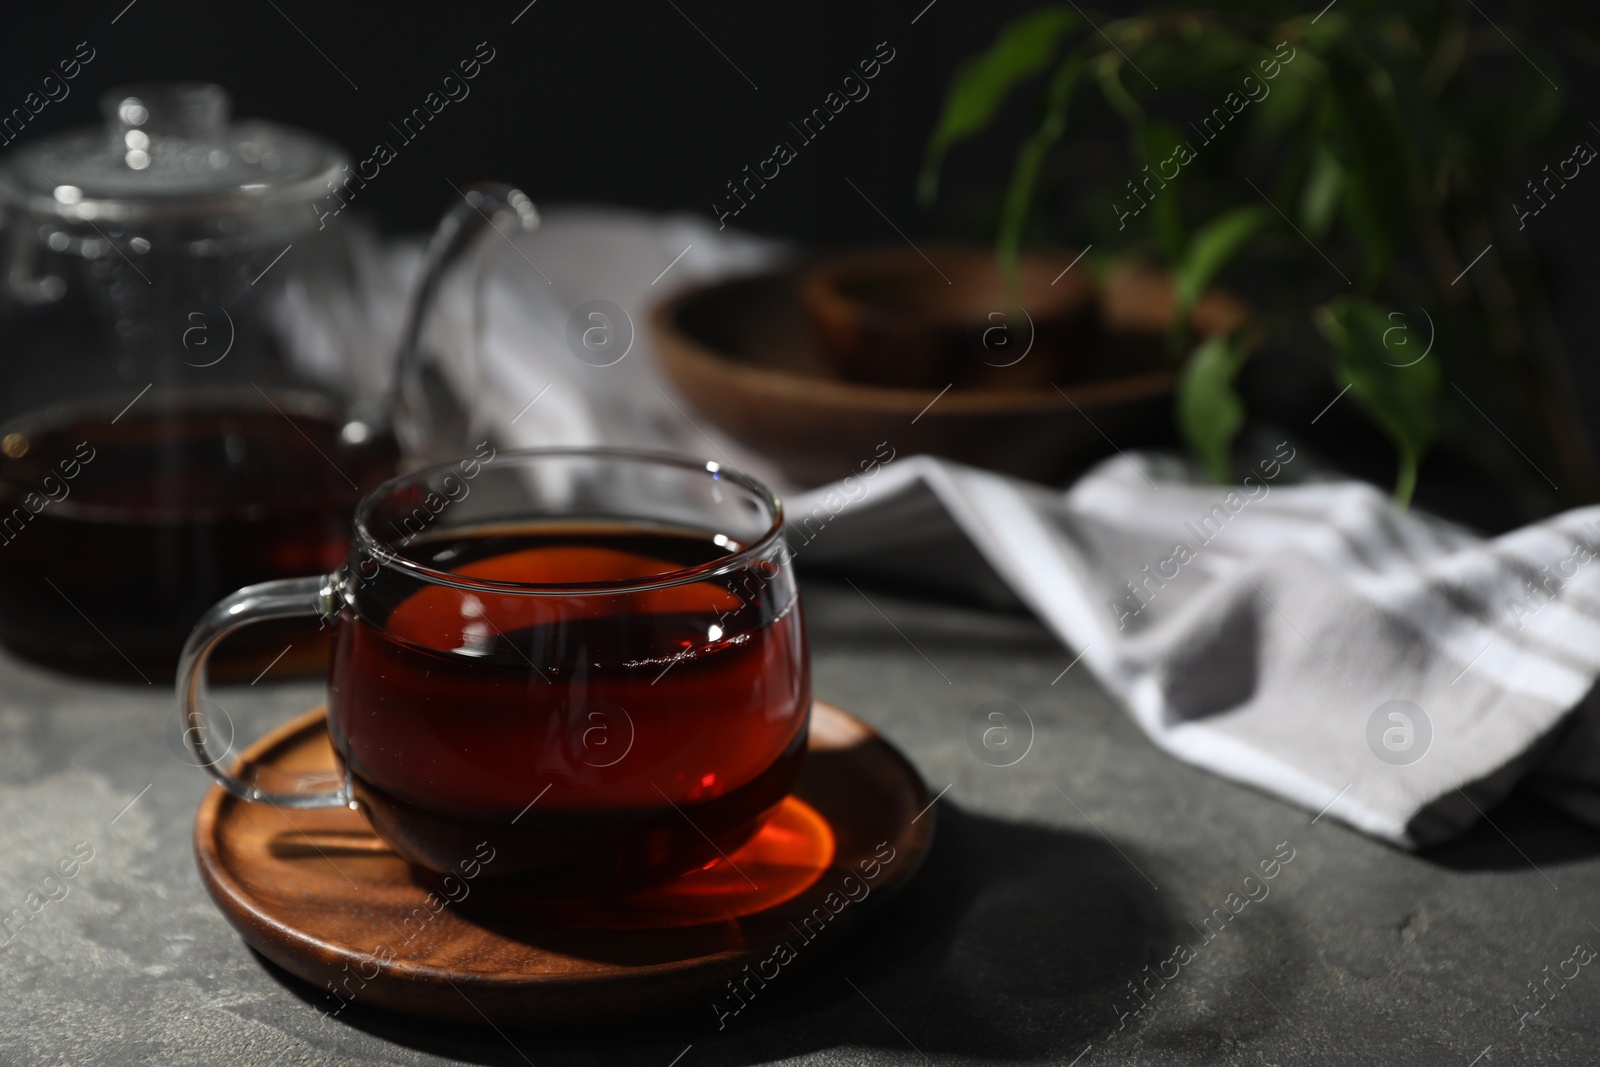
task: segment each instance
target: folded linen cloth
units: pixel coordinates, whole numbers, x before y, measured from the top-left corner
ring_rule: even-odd
[[[1584,509],[1489,540],[1419,512],[1399,513],[1369,484],[1302,478],[1309,461],[1288,441],[1262,443],[1237,485],[1200,484],[1183,460],[1155,455],[1118,455],[1061,491],[925,456],[894,456],[836,484],[798,493],[770,463],[720,433],[673,390],[656,366],[645,323],[649,305],[679,286],[770,264],[782,249],[690,218],[660,218],[610,210],[556,210],[537,233],[515,237],[517,256],[502,254],[490,278],[477,402],[503,439],[518,446],[620,444],[668,448],[729,462],[774,485],[787,499],[791,549],[801,562],[948,586],[953,560],[982,556],[984,577],[1006,585],[1128,709],[1151,739],[1174,756],[1407,848],[1460,833],[1525,775],[1572,810],[1600,824],[1600,717],[1586,700],[1600,664],[1600,508]],[[600,367],[574,353],[567,328],[576,308],[596,299],[613,302],[632,320],[632,346],[619,362]]]
[[[1596,748],[1559,730],[1588,693],[1600,664],[1600,511],[1586,508],[1488,541],[1421,513],[1397,513],[1384,495],[1362,482],[1285,483],[1297,452],[1285,441],[1261,461],[1279,480],[1258,471],[1234,487],[1191,484],[1181,461],[1137,455],[1106,460],[1064,493],[923,456],[899,460],[884,469],[860,503],[842,508],[801,557],[804,561],[872,567],[912,578],[898,552],[903,530],[916,530],[922,560],[939,559],[938,533],[970,540],[1001,578],[1122,702],[1153,741],[1182,760],[1252,785],[1406,848],[1446,839],[1474,822],[1529,770],[1550,796],[1588,819],[1598,814]],[[804,514],[826,489],[792,499],[793,514]],[[1586,706],[1571,727],[1585,727]]]

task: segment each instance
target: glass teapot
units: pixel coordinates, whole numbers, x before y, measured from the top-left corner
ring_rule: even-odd
[[[470,448],[471,419],[419,344],[422,323],[444,272],[487,222],[509,215],[529,229],[537,219],[526,197],[504,186],[474,186],[447,216],[428,251],[397,355],[380,350],[368,311],[373,275],[359,228],[334,215],[352,191],[348,158],[330,142],[262,121],[234,121],[226,91],[211,84],[164,84],[116,89],[102,100],[105,126],[47,138],[0,159],[0,642],[31,658],[74,670],[149,682],[170,675],[188,630],[210,604],[240,585],[335,568],[348,547],[350,514],[359,498],[410,461]],[[295,642],[269,628],[232,656],[241,671]]]

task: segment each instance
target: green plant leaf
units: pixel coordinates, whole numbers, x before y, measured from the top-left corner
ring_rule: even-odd
[[[1412,498],[1419,464],[1438,434],[1437,409],[1442,377],[1436,356],[1422,354],[1413,337],[1406,336],[1409,326],[1400,312],[1389,312],[1367,299],[1350,296],[1338,298],[1316,312],[1317,326],[1337,350],[1339,372],[1352,394],[1395,445],[1400,455],[1394,498],[1398,506],[1405,507]]]
[[[1122,83],[1121,78],[1123,63],[1119,55],[1106,50],[1096,58],[1095,76],[1102,89],[1102,93],[1109,106],[1118,114],[1136,131],[1145,118],[1143,108]]]
[[[1287,65],[1276,60],[1277,53],[1267,50],[1264,58],[1257,61],[1253,73],[1267,90],[1268,95],[1254,106],[1254,133],[1259,142],[1270,142],[1305,122],[1327,75],[1327,67],[1305,48],[1296,49]],[[1277,69],[1276,78],[1268,80],[1260,63],[1269,63],[1268,69]],[[1269,67],[1272,62],[1279,62],[1276,68]]]
[[[930,205],[937,195],[939,173],[944,156],[952,145],[979,132],[987,126],[1006,99],[1020,84],[1044,71],[1055,58],[1061,40],[1077,22],[1078,15],[1064,8],[1050,7],[1030,12],[1007,23],[989,48],[965,61],[957,70],[948,89],[942,113],[929,142],[918,182],[919,200]]]
[[[1324,236],[1331,224],[1343,189],[1344,174],[1336,156],[1321,142],[1313,147],[1310,171],[1301,196],[1300,216],[1307,232],[1313,238]]]
[[[1370,66],[1344,65],[1331,68],[1328,97],[1331,127],[1344,167],[1344,217],[1364,252],[1363,276],[1369,286],[1382,277],[1397,251],[1412,241],[1414,193],[1426,181],[1417,154],[1399,123],[1392,98],[1377,96],[1370,87]]]
[[[1176,262],[1182,254],[1185,238],[1178,184],[1181,174],[1169,181],[1160,174],[1160,163],[1169,160],[1180,140],[1177,130],[1165,122],[1152,119],[1142,123],[1137,134],[1141,155],[1153,181],[1151,186],[1144,186],[1144,178],[1136,177],[1135,184],[1149,189],[1154,198],[1152,205],[1152,224],[1167,251],[1170,260]]]
[[[1180,319],[1186,317],[1215,276],[1272,217],[1266,209],[1255,204],[1234,209],[1208,223],[1196,231],[1175,270],[1175,290]]]
[[[1224,483],[1229,477],[1229,453],[1232,442],[1245,420],[1244,405],[1233,385],[1246,355],[1242,338],[1216,336],[1206,340],[1193,353],[1181,373],[1176,394],[1178,424],[1186,445],[1215,481]]]
[[[1014,299],[1020,292],[1018,261],[1021,238],[1043,160],[1048,151],[1065,129],[1067,108],[1086,61],[1082,51],[1069,54],[1053,74],[1047,93],[1044,114],[1039,126],[1023,145],[1012,173],[1003,205],[997,239],[997,257]]]

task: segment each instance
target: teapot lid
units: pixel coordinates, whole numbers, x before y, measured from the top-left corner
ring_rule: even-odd
[[[231,121],[231,98],[220,86],[202,83],[157,83],[116,88],[101,98],[106,126],[65,132],[13,151],[0,165],[0,205],[15,205],[39,214],[72,219],[123,221],[231,216],[305,205],[326,193],[327,183],[339,176],[349,160],[335,145],[298,130],[258,120]]]

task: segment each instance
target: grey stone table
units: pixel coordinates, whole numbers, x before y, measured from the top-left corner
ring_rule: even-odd
[[[1600,945],[1600,837],[1531,800],[1513,799],[1465,839],[1425,856],[1406,855],[1333,823],[1179,764],[1155,750],[1089,676],[1031,618],[933,603],[808,578],[805,583],[817,694],[852,710],[900,744],[938,792],[940,834],[923,879],[869,933],[809,972],[783,976],[719,1033],[710,1009],[667,1023],[578,1034],[444,1027],[353,1006],[332,1025],[319,1024],[317,992],[255,957],[211,905],[195,874],[189,833],[207,778],[173,754],[176,724],[167,687],[83,682],[0,659],[0,916],[21,908],[29,921],[0,935],[0,1064],[191,1064],[274,1067],[302,1064],[499,1064],[733,1067],[769,1062],[916,1064],[924,1061],[1077,1064],[1568,1064],[1600,1061],[1600,967],[1570,962],[1580,941]],[[975,708],[999,698],[1025,707],[1036,731],[1032,749],[1015,767],[988,766],[969,750],[966,728]],[[301,682],[273,685],[270,677],[226,699],[242,735],[320,701],[319,686]]]

